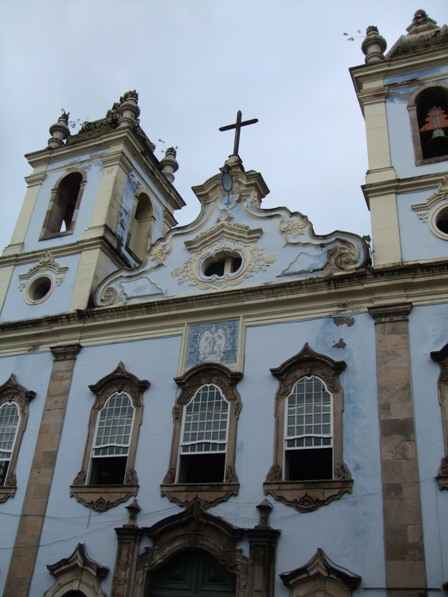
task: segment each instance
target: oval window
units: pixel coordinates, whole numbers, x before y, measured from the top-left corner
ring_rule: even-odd
[[[228,251],[221,251],[208,257],[202,262],[202,274],[206,277],[211,277],[215,276],[219,278],[227,275],[236,274],[241,268],[243,260],[241,255],[239,253]]]
[[[43,301],[47,298],[51,291],[53,286],[53,280],[48,276],[40,276],[32,281],[29,285],[26,294],[28,302],[34,303],[38,303]]]

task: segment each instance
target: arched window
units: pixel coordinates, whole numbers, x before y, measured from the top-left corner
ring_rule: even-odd
[[[143,393],[150,385],[147,380],[140,380],[126,370],[124,364],[120,362],[117,368],[94,385],[88,386],[96,397],[91,413],[82,468],[71,485],[71,493],[79,502],[96,511],[105,511],[137,494],[138,486],[138,478],[134,467],[139,430],[143,413]]]
[[[237,420],[241,409],[241,400],[235,386],[242,377],[242,373],[232,372],[221,364],[208,363],[195,366],[181,377],[174,379],[182,390],[173,408],[174,428],[169,468],[161,487],[162,494],[178,504],[185,505],[197,496],[204,508],[226,500],[232,495],[237,495],[239,487],[235,466]]]
[[[312,511],[350,491],[353,483],[350,472],[343,460],[342,424],[343,402],[343,390],[339,380],[340,373],[346,368],[345,362],[337,362],[326,356],[317,354],[306,343],[302,351],[277,368],[271,369],[271,373],[279,380],[279,387],[276,395],[275,412],[276,417],[274,462],[267,475],[264,485],[265,492],[300,511]]]
[[[97,419],[97,424],[90,465],[89,480],[89,485],[108,485],[123,484],[127,465],[135,410],[129,395],[124,392],[115,392],[108,398]]]
[[[224,397],[219,387],[213,384],[206,384],[199,388],[192,399],[186,406],[183,413],[182,440],[180,448],[178,472],[178,481],[185,483],[223,482],[225,475],[229,414],[229,403]]]
[[[132,217],[129,228],[127,246],[140,261],[144,260],[149,246],[153,217],[153,209],[151,201],[147,193],[141,192],[135,197]]]
[[[16,375],[12,374],[6,383],[0,386],[0,503],[6,501],[9,497],[13,497],[16,491],[17,483],[15,470],[20,448],[21,441],[26,427],[29,413],[29,402],[36,396],[35,392],[27,390],[17,382]]]
[[[13,451],[17,436],[20,420],[18,405],[13,402],[8,402],[0,405],[0,486],[4,486],[10,465]]]
[[[410,114],[416,162],[420,164],[448,159],[448,86],[440,84],[429,84],[423,88],[419,88],[410,98],[408,109]]]
[[[68,174],[61,179],[59,181],[53,190],[40,238],[41,240],[52,237],[56,235],[68,234],[73,232],[81,198],[86,181],[84,175],[80,172],[76,171]]]
[[[327,389],[325,383],[319,378],[315,376],[305,376],[295,383],[291,393],[287,400],[287,411],[285,419],[285,450],[284,461],[285,479],[302,481],[306,480],[333,479],[333,443],[332,430],[333,426],[332,395]]]

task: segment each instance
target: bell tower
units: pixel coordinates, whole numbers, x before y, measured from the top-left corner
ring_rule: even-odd
[[[140,127],[138,97],[134,90],[124,94],[103,119],[84,124],[76,135],[70,133],[69,114],[63,113],[50,128],[51,136],[45,149],[26,155],[33,171],[27,178],[28,189],[11,242],[6,248],[0,261],[1,290],[0,303],[3,320],[17,320],[85,309],[99,281],[119,267],[136,267],[145,260],[148,248],[176,224],[174,211],[182,207],[184,202],[172,184],[178,167],[175,149],[167,150],[165,158],[160,161],[154,155],[155,146]]]
[[[351,74],[365,120],[368,151],[368,169],[363,189],[371,214],[373,244],[375,268],[379,268],[429,260],[447,259],[448,251],[448,182],[446,178],[448,167],[448,26],[440,26],[423,11],[418,10],[405,35],[401,36],[385,55],[387,43],[375,27],[368,27],[362,46],[366,65],[351,68]]]

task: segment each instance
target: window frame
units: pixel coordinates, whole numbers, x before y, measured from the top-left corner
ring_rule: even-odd
[[[334,470],[334,460],[333,456],[334,448],[334,405],[333,394],[328,389],[325,381],[315,375],[303,375],[293,385],[290,393],[286,399],[285,409],[286,413],[284,417],[284,445],[283,468],[285,479],[291,481],[289,477],[286,479],[287,473],[287,460],[290,460],[287,455],[289,453],[307,450],[318,450],[319,446],[315,445],[314,441],[306,445],[308,438],[312,439],[317,438],[331,440],[327,443],[322,443],[320,448],[331,448],[331,478],[333,478]],[[303,380],[308,381],[312,381],[316,380],[323,386],[325,394],[328,394],[329,412],[330,417],[329,421],[330,433],[326,435],[314,433],[307,433],[288,435],[288,420],[291,415],[290,408],[290,401],[297,387]],[[313,394],[313,409],[312,413],[302,412],[303,423],[299,424],[296,419],[300,416],[297,412],[293,413],[296,418],[295,427],[301,426],[306,427],[306,416],[310,414],[314,417],[317,411],[314,391]],[[287,447],[288,441],[299,440],[303,438],[304,446]]]
[[[13,445],[7,473],[5,479],[4,484],[0,486],[0,503],[4,502],[15,495],[17,488],[16,467],[22,440],[27,424],[29,416],[29,404],[31,400],[35,398],[36,394],[34,391],[28,390],[19,384],[15,375],[12,373],[8,380],[0,386],[0,407],[11,402],[17,405],[19,416],[19,420]]]
[[[442,456],[436,479],[439,489],[444,490],[448,490],[448,343],[441,350],[430,352],[432,360],[439,364],[440,368],[440,374],[438,380],[438,397],[441,410],[442,425],[443,429],[444,449],[444,455]]]
[[[70,169],[63,174],[58,180],[56,184],[51,191],[51,195],[40,236],[38,240],[45,240],[73,234],[78,214],[81,201],[87,181],[86,170]],[[66,178],[74,174],[79,174],[81,178],[79,189],[76,197],[69,203],[73,203],[73,211],[69,225],[65,230],[62,230],[62,223],[65,218],[58,213],[62,204],[67,203],[61,191],[61,186]],[[62,214],[66,214],[67,210],[67,204],[66,207]],[[54,228],[60,228],[57,230]]]
[[[434,88],[443,88],[448,97],[448,85],[438,82],[428,82],[420,86],[409,96],[408,109],[411,126],[411,130],[415,159],[415,165],[419,165],[435,163],[443,161],[448,161],[448,153],[444,155],[427,158],[423,158],[423,150],[421,141],[420,128],[418,120],[418,99],[421,93]]]
[[[70,495],[87,507],[100,512],[106,511],[136,495],[138,490],[138,477],[134,468],[139,432],[143,415],[143,395],[150,385],[149,380],[141,380],[127,371],[124,364],[120,362],[115,370],[101,379],[95,384],[89,385],[89,389],[95,394],[95,401],[91,410],[88,428],[88,435],[81,469],[74,480],[70,489]],[[123,484],[90,484],[90,474],[97,429],[101,413],[110,398],[116,393],[120,394],[124,393],[129,396],[134,410],[134,414]]]
[[[279,385],[275,399],[275,435],[274,462],[267,475],[264,484],[264,491],[283,503],[303,512],[313,511],[351,491],[353,483],[350,471],[343,460],[342,414],[344,407],[343,391],[339,378],[346,365],[344,361],[335,361],[329,357],[317,353],[306,343],[301,351],[279,367],[271,369],[271,374],[279,380]],[[287,414],[287,402],[297,382],[304,377],[315,377],[321,380],[332,395],[333,411],[333,475],[332,479],[304,480],[299,481],[286,479],[284,466],[286,433],[285,422]]]
[[[149,190],[143,188],[138,190],[135,195],[131,213],[129,220],[129,226],[126,241],[126,248],[139,262],[143,262],[149,250],[155,220],[154,211],[154,207]],[[139,211],[145,201],[147,205],[143,206],[147,213],[145,217],[138,219]]]
[[[227,500],[230,496],[238,494],[239,482],[235,469],[237,422],[242,405],[240,396],[236,389],[236,385],[243,377],[242,373],[232,371],[219,363],[208,363],[195,366],[180,377],[174,378],[181,391],[173,408],[173,432],[169,467],[161,485],[161,494],[177,504],[184,506],[194,498],[198,499],[201,506],[205,509]],[[218,387],[225,400],[229,403],[229,413],[227,433],[227,445],[224,478],[223,482],[216,482],[186,483],[177,481],[179,472],[181,443],[185,408],[195,397],[199,389],[206,385],[214,385]]]

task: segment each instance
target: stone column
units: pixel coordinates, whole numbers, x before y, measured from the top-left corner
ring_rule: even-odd
[[[136,519],[140,509],[136,499],[126,508],[129,512],[129,519],[127,523],[120,528],[115,529],[118,541],[117,553],[114,574],[112,588],[111,597],[133,597],[135,593],[134,589],[136,569],[138,553],[138,549],[142,535],[142,530],[136,523]]]
[[[274,595],[275,568],[276,556],[276,547],[281,531],[271,528],[269,524],[269,515],[272,510],[272,506],[268,500],[263,500],[263,502],[257,506],[260,514],[260,522],[252,529],[247,530],[250,552],[249,559],[250,563],[249,572],[249,587],[248,594],[252,597],[270,597]]]
[[[82,346],[78,344],[50,348],[54,361],[30,474],[27,486],[20,520],[14,546],[3,597],[27,597],[29,594],[34,567],[38,552],[54,471],[58,448],[63,426],[67,403],[76,357]]]
[[[381,444],[381,456],[386,578],[388,594],[397,597],[407,597],[411,595],[426,594],[426,577],[417,452],[412,400],[408,318],[412,305],[406,304],[396,306],[373,308],[368,311],[375,321],[378,398]]]

